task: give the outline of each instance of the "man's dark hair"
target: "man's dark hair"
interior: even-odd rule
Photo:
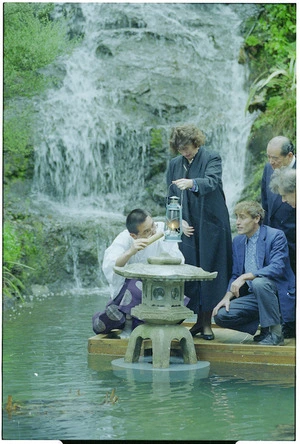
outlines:
[[[146,211],[142,209],[133,209],[128,215],[126,219],[126,227],[129,232],[130,233],[134,234],[138,234],[138,226],[143,223],[150,214]]]

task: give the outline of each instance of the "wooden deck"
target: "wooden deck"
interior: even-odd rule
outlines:
[[[295,367],[296,361],[296,350],[295,339],[285,339],[285,346],[261,346],[254,342],[252,336],[248,334],[220,328],[213,324],[213,331],[215,335],[215,340],[209,341],[196,337],[195,336],[194,341],[197,359],[212,362],[251,364],[258,364]],[[94,355],[103,355],[119,357],[124,357],[127,348],[128,339],[119,339],[117,332],[106,335],[99,334],[88,339],[88,353]],[[176,356],[181,352],[179,342],[173,340],[171,353]],[[151,340],[144,340],[143,343],[141,354],[147,354],[147,350],[151,349]],[[184,323],[188,329],[194,324]]]

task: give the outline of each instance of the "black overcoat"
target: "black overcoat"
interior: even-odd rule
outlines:
[[[200,147],[191,164],[181,155],[171,160],[167,172],[168,196],[177,196],[181,198],[183,219],[196,229],[193,236],[189,237],[182,235],[182,241],[179,246],[185,258],[186,263],[203,268],[206,271],[212,272],[217,271],[219,275],[213,281],[191,282],[186,282],[185,293],[191,300],[188,306],[197,314],[201,307],[201,311],[209,311],[213,309],[226,293],[227,287],[232,270],[232,242],[229,216],[222,185],[222,165],[221,158],[215,151],[210,151],[204,147]],[[171,185],[172,181],[182,178],[196,179],[199,191],[195,192],[189,190],[181,191],[176,185]]]
[[[271,178],[274,171],[270,163],[267,163],[264,168],[261,187],[261,198],[263,209],[265,210],[264,223],[265,225],[282,230],[285,234],[288,242],[290,262],[293,271],[296,275],[296,209],[291,207],[288,203],[282,201],[282,197],[278,194],[274,194],[269,187]],[[296,162],[293,167],[296,168]]]

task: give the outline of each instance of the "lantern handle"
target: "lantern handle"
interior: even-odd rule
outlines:
[[[169,195],[170,191],[170,187],[174,184],[171,183],[168,187],[168,191],[166,199],[166,204],[168,204],[168,200],[170,196]],[[181,194],[179,198],[180,200],[180,204],[182,207],[183,199],[183,191],[185,190],[181,190]]]

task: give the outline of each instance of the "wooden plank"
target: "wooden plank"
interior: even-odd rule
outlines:
[[[216,338],[212,341],[207,341],[197,337],[194,338],[195,349],[198,360],[206,360],[212,362],[237,363],[250,364],[248,363],[288,366],[295,366],[295,358],[296,352],[295,339],[285,339],[285,346],[261,346],[254,342],[252,336],[248,334],[220,328],[214,326],[213,330]],[[88,343],[88,353],[113,356],[124,356],[128,345],[128,339],[120,339],[117,334],[101,335],[102,334],[89,338]],[[178,341],[173,341],[171,351],[172,355],[178,355],[182,352]],[[152,345],[150,340],[144,340],[140,355],[144,355],[150,349]],[[186,324],[187,328],[191,326]]]

